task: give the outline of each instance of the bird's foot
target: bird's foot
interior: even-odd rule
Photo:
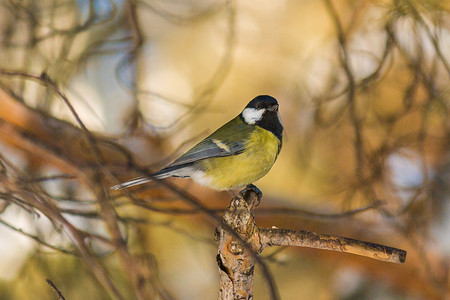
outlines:
[[[253,192],[255,193],[257,197],[257,201],[255,203],[255,207],[259,205],[262,197],[262,193],[255,185],[251,184],[250,184],[246,186],[246,188],[240,191],[239,194],[243,199],[248,199],[245,197],[247,197],[249,192]]]

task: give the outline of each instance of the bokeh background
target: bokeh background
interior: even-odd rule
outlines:
[[[450,119],[450,1],[402,0],[381,1],[319,0],[200,1],[114,0],[0,0],[0,299],[56,299],[56,294],[44,280],[50,279],[67,299],[137,299],[143,295],[151,299],[217,299],[218,279],[214,233],[215,223],[168,188],[154,183],[123,193],[109,191],[109,186],[163,166],[240,112],[253,97],[264,93],[277,97],[285,130],[283,149],[271,172],[256,183],[265,195],[255,214],[259,226],[309,230],[375,242],[408,250],[407,263],[398,265],[322,250],[291,248],[267,249],[262,254],[274,276],[281,299],[445,299],[450,297],[449,261],[450,247]],[[170,180],[171,184],[194,195],[203,206],[222,211],[229,204],[229,194],[200,187],[187,180]],[[268,299],[266,280],[256,269],[255,299]]]

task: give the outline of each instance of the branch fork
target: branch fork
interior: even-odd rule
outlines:
[[[218,247],[217,261],[219,269],[220,283],[219,300],[253,299],[253,277],[255,261],[254,255],[261,253],[264,248],[271,246],[297,246],[321,249],[355,254],[387,262],[404,263],[406,258],[406,251],[382,245],[336,236],[315,233],[302,230],[297,231],[285,229],[271,228],[261,228],[256,225],[253,213],[253,209],[258,205],[261,197],[260,191],[255,186],[249,186],[237,196],[233,198],[223,218],[223,222],[230,228],[234,230],[235,234],[220,226],[216,228],[215,237]],[[236,233],[241,240],[236,238]],[[245,246],[242,241],[246,242]]]

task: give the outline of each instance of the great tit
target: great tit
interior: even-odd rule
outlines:
[[[261,178],[270,170],[277,158],[282,146],[282,137],[283,129],[278,110],[279,105],[276,99],[267,95],[260,95],[251,100],[240,114],[214,132],[166,167],[152,174],[152,178],[159,179],[170,177],[192,178],[198,184],[218,190],[229,190],[249,185]],[[122,189],[146,183],[153,179],[145,177],[139,177],[114,186],[111,189]]]

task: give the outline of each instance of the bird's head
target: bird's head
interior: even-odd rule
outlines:
[[[274,134],[281,139],[283,128],[279,114],[278,109],[279,105],[276,99],[270,96],[266,95],[260,95],[251,100],[244,109],[241,114],[242,120],[246,123],[252,125],[257,125],[265,129],[270,131]]]

